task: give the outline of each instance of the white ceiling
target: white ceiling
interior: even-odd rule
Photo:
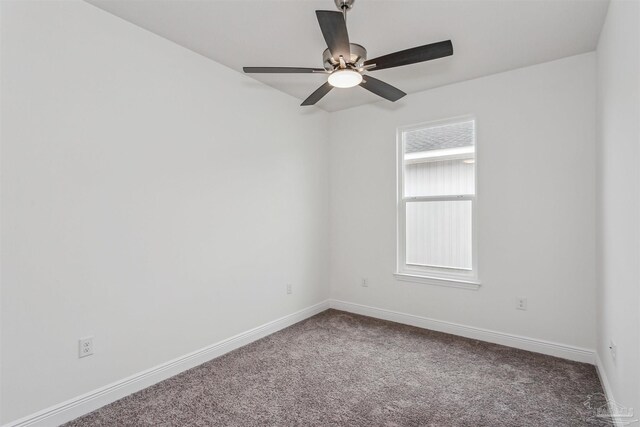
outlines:
[[[354,8],[348,15],[348,26],[351,42],[364,45],[370,58],[424,44],[451,39],[454,46],[454,56],[428,62],[375,72],[371,74],[409,93],[595,50],[609,0],[356,0]],[[326,46],[316,19],[315,10],[336,10],[333,0],[226,0],[191,1],[187,0],[86,0],[100,8],[240,72],[243,66],[285,66],[322,67],[322,53]],[[253,78],[302,100],[326,81],[326,75],[298,74],[276,75],[254,74]],[[349,89],[335,89],[316,105],[328,111],[334,111],[381,100],[364,89],[357,87]],[[396,103],[408,103],[411,97],[405,97]]]

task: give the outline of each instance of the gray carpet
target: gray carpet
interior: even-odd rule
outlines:
[[[332,310],[328,311],[127,397],[67,424],[71,427],[98,426],[446,426],[579,426],[598,424],[585,402],[599,398],[602,390],[593,366],[477,341]]]

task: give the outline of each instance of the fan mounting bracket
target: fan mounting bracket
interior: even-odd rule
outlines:
[[[336,7],[341,11],[346,11],[350,10],[353,6],[355,0],[334,0]]]

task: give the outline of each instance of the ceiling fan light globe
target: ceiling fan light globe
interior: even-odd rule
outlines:
[[[348,88],[353,87],[358,85],[362,82],[363,76],[358,72],[353,70],[347,69],[343,69],[341,70],[337,70],[330,74],[328,78],[328,82],[333,86],[339,88]]]

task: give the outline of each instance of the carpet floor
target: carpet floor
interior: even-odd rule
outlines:
[[[565,426],[608,425],[596,417],[594,407],[602,404],[602,389],[593,366],[511,348],[333,310],[329,310],[304,321],[120,400],[65,425],[69,427],[102,426],[471,426]]]

